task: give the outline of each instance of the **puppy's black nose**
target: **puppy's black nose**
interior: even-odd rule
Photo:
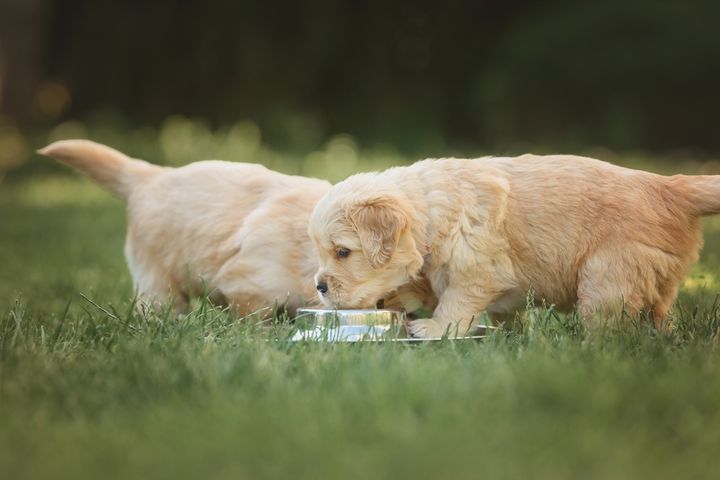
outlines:
[[[327,284],[325,281],[321,281],[316,285],[316,289],[322,294],[323,294],[327,293],[328,289]]]

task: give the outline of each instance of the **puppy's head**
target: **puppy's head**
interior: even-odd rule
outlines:
[[[379,299],[415,278],[423,263],[423,258],[416,246],[412,231],[412,225],[415,220],[412,207],[402,195],[377,184],[377,175],[361,173],[335,186],[317,203],[309,224],[309,233],[317,251],[320,263],[320,267],[315,277],[319,295],[324,304],[333,308],[373,308]]]

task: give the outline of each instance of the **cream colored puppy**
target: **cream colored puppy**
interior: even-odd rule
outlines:
[[[184,310],[190,297],[206,293],[216,302],[230,304],[237,313],[244,315],[268,309],[277,302],[292,310],[304,304],[319,305],[312,276],[318,267],[318,261],[307,233],[308,219],[316,202],[331,186],[328,182],[317,179],[285,175],[256,164],[216,161],[196,162],[180,168],[162,167],[131,158],[107,146],[85,140],[64,140],[52,144],[39,151],[79,170],[125,199],[128,204],[128,229],[125,252],[139,298],[143,304],[166,304],[172,301],[179,312]],[[386,307],[413,310],[425,305],[433,306],[435,301],[427,280],[419,277],[385,299]]]
[[[184,310],[190,297],[206,292],[217,301],[230,303],[241,315],[251,313],[279,302],[294,308],[316,297],[315,285],[309,279],[317,268],[317,260],[306,232],[308,218],[316,202],[331,186],[328,182],[316,179],[285,175],[255,164],[214,161],[196,162],[180,168],[162,167],[131,158],[109,147],[86,140],[66,140],[51,144],[38,153],[53,157],[81,171],[126,200],[128,205],[128,229],[125,252],[139,297],[145,303],[166,303],[172,300],[179,311]]]
[[[308,230],[318,252],[321,266],[315,277],[323,303],[336,307],[362,307],[372,305],[380,295],[422,274],[428,277],[439,302],[432,318],[410,322],[410,334],[419,337],[466,333],[474,316],[484,311],[494,315],[513,311],[522,304],[530,287],[541,298],[566,309],[576,306],[585,318],[623,306],[634,311],[645,309],[660,323],[676,296],[679,284],[697,258],[702,242],[699,217],[720,212],[720,176],[665,176],[619,167],[595,159],[561,155],[542,156],[524,155],[516,158],[446,159],[420,161],[412,166],[355,175],[333,187],[316,205]]]

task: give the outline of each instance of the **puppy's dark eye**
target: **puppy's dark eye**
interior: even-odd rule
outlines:
[[[346,258],[350,255],[351,251],[349,249],[345,248],[338,248],[336,251],[336,256],[339,258]]]

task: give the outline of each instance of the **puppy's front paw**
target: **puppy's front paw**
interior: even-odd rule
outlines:
[[[445,334],[445,330],[438,322],[431,318],[427,318],[425,319],[420,319],[409,322],[408,331],[413,338],[438,338]]]

